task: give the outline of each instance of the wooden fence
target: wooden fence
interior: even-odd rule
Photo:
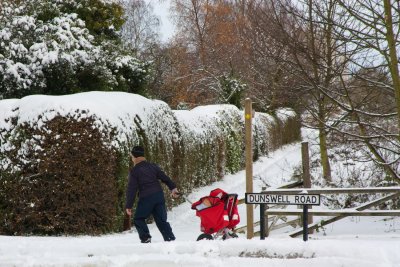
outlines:
[[[334,222],[349,216],[400,216],[400,210],[365,210],[387,201],[400,197],[400,187],[385,187],[363,188],[324,188],[320,189],[308,188],[307,189],[299,188],[294,189],[285,187],[286,189],[282,187],[277,189],[264,190],[260,193],[279,195],[296,194],[303,193],[305,189],[308,194],[375,194],[379,193],[388,195],[354,208],[338,210],[309,210],[308,213],[311,216],[333,216],[332,218],[321,220],[315,223],[311,223],[307,226],[309,232],[320,227]],[[266,237],[270,231],[290,225],[294,227],[301,225],[301,217],[303,214],[303,209],[278,209],[278,205],[265,208],[265,221]],[[277,224],[277,221],[282,218],[286,218],[286,216],[299,216],[299,218],[279,224]],[[302,228],[291,233],[290,234],[291,237],[296,237],[303,234],[304,229]],[[238,232],[242,232],[246,230],[246,225],[237,229]],[[298,186],[302,184],[301,182],[291,184],[291,186]],[[254,223],[255,227],[261,223],[259,221]],[[244,203],[244,200],[240,200],[240,203]],[[257,231],[255,235],[260,234]],[[280,207],[287,207],[281,205]]]

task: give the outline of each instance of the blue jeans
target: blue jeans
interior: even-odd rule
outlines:
[[[134,224],[139,234],[139,238],[143,241],[151,237],[148,227],[145,220],[152,214],[157,226],[163,237],[165,241],[171,241],[176,239],[173,233],[170,225],[167,221],[167,212],[166,208],[164,195],[162,191],[150,195],[139,199],[135,213],[134,218]]]

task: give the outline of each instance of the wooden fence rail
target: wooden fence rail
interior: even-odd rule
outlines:
[[[358,211],[353,209],[349,210],[344,209],[346,210],[309,210],[308,212],[316,216],[399,216],[400,214],[400,210],[398,211],[387,210],[381,211],[376,210],[362,211]],[[294,209],[290,210],[286,209],[285,210],[279,209],[270,209],[265,213],[268,213],[268,215],[277,215],[294,216],[298,215],[299,216],[303,214],[303,210],[301,209]]]
[[[301,186],[302,182],[300,181],[288,184],[276,189],[262,190],[262,193],[269,194],[297,194],[302,193],[306,190],[308,194],[347,194],[380,193],[384,194],[393,193],[374,200],[355,208],[339,210],[308,210],[309,214],[315,216],[334,216],[331,218],[325,219],[318,222],[309,224],[308,230],[314,230],[320,227],[334,222],[349,216],[400,216],[400,210],[365,210],[387,201],[400,197],[400,187],[384,187],[362,188],[312,188],[314,189],[297,188],[293,189],[292,187]],[[279,205],[274,205],[265,210],[265,216],[272,222],[270,226],[265,228],[269,231],[282,228],[290,225],[295,226],[300,225],[300,218],[303,214],[303,210],[299,209],[275,209]],[[303,233],[303,229],[299,229],[294,232],[290,233],[290,237],[297,237]],[[287,220],[286,216],[299,216],[299,219]],[[244,232],[247,226],[243,226],[235,230],[238,232]],[[278,224],[275,223],[281,218],[285,218],[285,222]],[[260,225],[259,221],[254,222],[254,226]],[[240,199],[240,204],[244,203],[244,199]],[[259,235],[259,232],[254,232],[255,236]],[[286,206],[279,206],[284,208]],[[266,221],[268,224],[268,219]]]
[[[389,200],[394,199],[400,197],[400,193],[394,193],[375,200],[355,208],[355,210],[360,211],[364,210],[369,208],[380,204]],[[346,217],[345,215],[340,215],[327,219],[326,219],[317,223],[310,224],[307,228],[313,230],[326,225],[342,219]],[[302,234],[304,229],[300,229],[290,234],[291,237],[296,237]]]
[[[316,188],[309,188],[283,189],[277,188],[279,189],[271,189],[262,191],[261,193],[272,194],[298,194],[307,191],[308,194],[338,194],[371,193],[393,193],[400,192],[400,187],[373,187],[369,188],[320,188],[322,189]]]
[[[378,193],[393,193],[370,202],[351,209],[335,210],[309,210],[308,213],[315,216],[335,216],[331,218],[322,220],[319,222],[310,224],[307,228],[310,230],[318,229],[317,228],[334,222],[349,216],[400,216],[400,210],[365,210],[378,205],[386,201],[400,197],[400,187],[376,187],[372,188],[343,188],[301,189],[274,189],[261,191],[262,193],[269,194],[295,194],[304,193],[305,189],[308,194],[347,194]],[[297,209],[266,209],[265,214],[266,218],[271,215],[278,216],[300,216],[303,214],[303,210]],[[295,237],[301,235],[305,229],[300,229],[290,234],[291,237]]]

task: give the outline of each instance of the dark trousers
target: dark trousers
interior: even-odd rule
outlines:
[[[171,241],[176,239],[173,233],[170,225],[167,221],[167,212],[165,203],[165,199],[162,191],[139,199],[135,213],[134,218],[134,224],[138,232],[139,237],[142,241],[148,239],[146,238],[151,238],[148,227],[145,220],[152,214],[154,218],[155,222],[165,241]]]

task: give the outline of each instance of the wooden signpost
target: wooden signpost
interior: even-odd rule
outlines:
[[[250,99],[246,97],[245,102],[245,148],[246,170],[246,192],[251,193],[253,192],[253,164],[252,143],[252,116],[253,118],[252,109],[252,103]],[[254,221],[253,209],[253,205],[249,204],[246,208],[247,216],[247,238],[249,239],[253,238],[254,234],[254,229],[253,225]]]

